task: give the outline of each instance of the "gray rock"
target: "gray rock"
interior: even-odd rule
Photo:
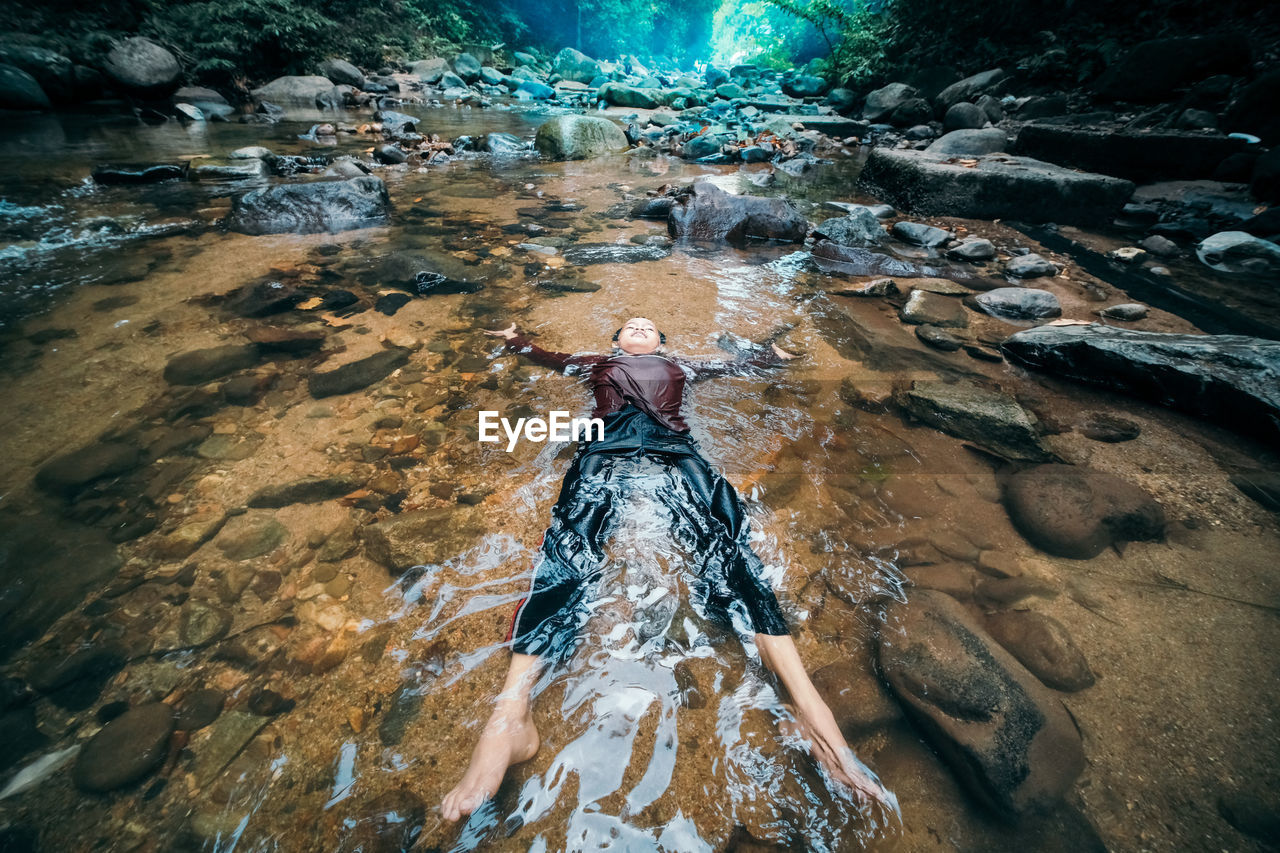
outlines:
[[[970,238],[947,251],[947,256],[958,259],[973,262],[989,260],[995,257],[996,253],[995,247],[989,240],[982,238]]]
[[[364,89],[366,85],[366,80],[364,75],[357,67],[343,59],[329,59],[320,63],[317,70],[320,75],[339,85],[348,85],[360,89]]]
[[[136,448],[118,442],[101,442],[54,458],[39,469],[35,477],[35,483],[42,490],[51,494],[70,497],[82,488],[99,479],[126,473],[142,462],[142,456]]]
[[[510,133],[493,132],[483,135],[476,145],[476,150],[485,153],[500,155],[512,155],[527,152],[528,147],[524,140]]]
[[[1139,242],[1139,247],[1152,255],[1159,257],[1169,258],[1177,256],[1180,252],[1176,243],[1169,239],[1158,234],[1150,236]]]
[[[288,529],[269,514],[250,513],[230,519],[213,542],[227,559],[234,561],[244,561],[269,554],[288,540]]]
[[[997,93],[1001,85],[1009,77],[1004,70],[998,68],[976,74],[965,78],[944,88],[935,99],[935,105],[940,113],[945,113],[952,105],[964,101],[973,101],[982,94]]]
[[[254,508],[277,508],[299,503],[318,503],[338,498],[358,489],[363,485],[363,481],[351,477],[332,476],[328,477],[310,477],[277,486],[266,486],[255,492],[247,502],[247,506]]]
[[[453,72],[464,81],[469,84],[474,82],[480,78],[481,64],[477,58],[470,53],[464,52],[457,55],[452,62]]]
[[[918,141],[934,139],[938,135],[934,128],[925,124],[920,124],[909,127],[903,134],[906,139]]]
[[[729,80],[729,76],[728,72],[714,66],[708,65],[704,73],[704,81],[707,88],[713,88]]]
[[[1242,231],[1228,231],[1214,234],[1204,239],[1196,248],[1197,257],[1206,265],[1221,272],[1272,275],[1280,270],[1280,245]]]
[[[567,263],[579,266],[599,264],[632,263],[664,259],[671,254],[671,247],[664,245],[630,245],[606,243],[594,244],[583,244],[579,243],[564,250],[563,257]]]
[[[1047,276],[1057,276],[1058,268],[1050,261],[1035,253],[1031,253],[1026,255],[1014,256],[1004,265],[1006,273],[1021,278],[1031,278]]]
[[[995,289],[979,294],[972,299],[978,309],[992,316],[1004,319],[1023,320],[1031,320],[1058,317],[1062,314],[1061,306],[1056,296],[1046,291],[1019,287],[1007,287]]]
[[[232,160],[245,159],[252,159],[265,160],[273,158],[276,155],[269,149],[262,146],[247,146],[233,150],[227,157]]]
[[[252,235],[283,233],[334,233],[386,224],[391,213],[391,203],[385,184],[376,176],[364,176],[348,180],[279,185],[252,191],[234,200],[228,223],[233,230]]]
[[[683,145],[682,156],[686,159],[695,160],[707,156],[720,154],[723,144],[719,136],[709,133],[705,133],[689,140]]]
[[[1204,110],[1189,108],[1181,113],[1175,123],[1176,128],[1186,130],[1216,130],[1218,126],[1217,118],[1214,113]]]
[[[102,69],[114,84],[135,95],[152,98],[167,96],[176,90],[182,73],[182,67],[172,53],[157,43],[143,37],[132,37],[116,43],[105,58]]]
[[[393,347],[381,351],[363,359],[349,363],[331,371],[312,374],[308,384],[312,397],[318,399],[325,397],[350,393],[367,387],[384,378],[409,362],[410,351],[399,347]]]
[[[564,115],[551,118],[539,127],[535,139],[535,147],[544,154],[554,159],[574,160],[583,159],[624,151],[629,147],[626,137],[616,123],[604,118],[576,115]]]
[[[1017,110],[1017,117],[1021,120],[1031,120],[1041,118],[1065,115],[1068,111],[1068,102],[1064,95],[1051,95],[1049,96],[1034,96],[1026,99]]]
[[[1143,319],[1148,315],[1148,306],[1137,303],[1124,303],[1108,307],[1099,312],[1100,315],[1109,319],[1114,319],[1131,322]]]
[[[1164,538],[1165,518],[1163,508],[1139,487],[1107,473],[1079,466],[1046,464],[1019,471],[1006,481],[1004,499],[1006,508],[1014,525],[1028,541],[1052,555],[1077,559],[1090,559],[1110,546],[1132,541],[1160,540]]]
[[[978,156],[1006,151],[1008,147],[1008,140],[1004,131],[998,128],[952,130],[930,144],[926,150],[933,154],[968,156]]]
[[[962,328],[968,325],[967,313],[960,301],[951,297],[920,290],[913,290],[908,300],[902,308],[899,315],[903,322],[919,325],[930,325],[951,328]]]
[[[964,340],[936,326],[928,325],[920,325],[915,327],[915,335],[919,340],[932,348],[947,352],[957,351],[963,346]]]
[[[168,754],[169,739],[174,730],[174,718],[169,706],[159,702],[152,702],[130,709],[104,726],[79,752],[72,773],[73,782],[80,790],[95,793],[103,793],[123,787],[142,778],[157,768]]]
[[[190,600],[183,608],[180,619],[178,636],[183,647],[193,647],[204,646],[227,635],[233,620],[231,613],[221,608],[199,600]]]
[[[992,451],[1005,458],[1030,461],[1046,461],[1055,457],[1045,448],[1031,418],[1010,395],[970,383],[916,380],[902,398],[902,406],[906,412],[928,425]]]
[[[578,83],[589,84],[597,77],[603,73],[600,63],[574,48],[566,47],[559,52],[553,61],[553,70],[563,78]]]
[[[47,95],[33,76],[21,69],[8,64],[0,63],[0,109],[13,110],[50,110],[52,105]]]
[[[992,637],[1045,685],[1064,692],[1076,692],[1096,684],[1096,678],[1083,654],[1063,625],[1051,617],[1032,611],[1003,611],[986,616],[985,626]]]
[[[210,688],[200,688],[185,694],[176,706],[175,728],[181,731],[196,731],[213,723],[221,713],[226,701],[226,694],[221,690]]]
[[[409,154],[394,143],[387,143],[376,147],[373,152],[373,157],[377,162],[388,165],[394,165],[403,163],[407,161]]]
[[[437,57],[413,62],[409,64],[410,72],[416,75],[424,83],[431,85],[438,84],[445,73],[453,73],[447,60]]]
[[[230,344],[221,346],[191,351],[175,356],[165,365],[164,374],[165,381],[175,385],[199,385],[255,365],[258,360],[257,348],[251,344],[236,345]]]
[[[914,98],[902,102],[895,107],[886,120],[891,124],[898,127],[916,126],[930,121],[933,116],[933,110],[928,101],[923,98]]]
[[[209,736],[196,750],[192,771],[198,786],[203,787],[211,783],[260,731],[270,722],[270,718],[237,710],[224,712],[212,726]]]
[[[1214,335],[1185,335],[1135,331],[1110,326],[1092,325],[1060,327],[1044,326],[1019,332],[1006,340],[1002,346],[1008,355],[1027,365],[1091,384],[1100,385],[1147,398],[1165,405],[1222,422],[1239,431],[1256,434],[1275,442],[1280,436],[1280,384],[1274,380],[1280,373],[1280,342],[1240,336]]]
[[[1218,135],[1172,131],[1114,131],[1110,129],[1065,126],[1046,123],[1029,123],[1019,131],[1014,149],[1018,154],[1088,171],[1111,175],[1143,183],[1158,181],[1210,179],[1226,157],[1246,150],[1248,146],[1243,141]]]
[[[919,223],[901,221],[894,224],[892,231],[895,237],[905,242],[930,248],[939,246],[951,239],[953,234],[943,229]]]
[[[520,82],[513,94],[519,100],[545,100],[553,98],[556,93],[553,88],[538,81],[525,80]]]
[[[818,115],[820,116],[798,116],[794,118],[802,123],[805,130],[820,132],[837,139],[849,137],[866,137],[870,131],[869,122],[838,116]],[[783,116],[785,120],[791,116]]]
[[[363,529],[363,537],[369,557],[378,562],[397,575],[417,565],[433,565],[460,552],[470,545],[471,541],[488,528],[474,508],[460,506],[404,512]]]
[[[747,97],[747,93],[739,84],[726,82],[715,87],[715,91],[718,97],[729,100],[742,99]]]
[[[850,287],[829,290],[830,293],[843,296],[854,296],[858,297],[896,295],[901,291],[894,281],[888,278],[882,278]]]
[[[959,102],[948,108],[943,119],[944,130],[949,131],[968,129],[980,129],[987,123],[988,118],[984,110],[975,104],[967,102]]]
[[[975,103],[978,107],[982,109],[988,121],[994,124],[1003,120],[1005,116],[1000,100],[990,95],[981,95]]]
[[[819,224],[814,232],[815,236],[824,238],[840,245],[862,247],[879,245],[884,241],[885,232],[878,217],[866,207],[854,204],[847,216],[830,218]]]
[[[68,103],[78,99],[79,92],[75,76],[75,68],[71,60],[57,52],[33,45],[8,43],[0,45],[0,63],[21,70],[32,77],[49,100],[58,103]],[[3,87],[0,87],[0,97],[3,97]]]
[[[802,242],[808,234],[808,222],[791,204],[782,199],[729,194],[713,184],[705,181],[695,183],[683,189],[677,196],[668,223],[669,235],[675,239],[686,238],[696,240],[721,241],[740,244],[752,239],[763,239],[787,242]]]
[[[783,81],[782,88],[785,94],[798,98],[805,98],[818,97],[824,94],[828,88],[827,82],[822,77],[800,74]]]
[[[880,122],[887,118],[897,106],[905,101],[919,97],[919,91],[906,83],[891,83],[881,88],[870,92],[867,96],[862,113],[862,118],[872,122]]]
[[[891,600],[886,609],[887,622],[896,629],[883,631],[879,651],[880,669],[901,702],[966,788],[1007,818],[1048,811],[1057,807],[1085,766],[1083,747],[1076,725],[1059,700],[994,641],[955,599],[932,590],[915,590],[907,603]]]
[[[257,101],[268,101],[275,104],[285,104],[299,106],[314,107],[318,98],[323,95],[328,95],[333,89],[333,82],[326,77],[318,76],[284,76],[274,79],[260,88],[252,90],[251,94]]]
[[[861,101],[857,94],[850,89],[837,87],[827,93],[825,103],[841,114],[850,114]]]

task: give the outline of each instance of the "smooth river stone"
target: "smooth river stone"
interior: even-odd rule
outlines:
[[[174,730],[174,718],[170,707],[158,701],[133,708],[110,722],[89,741],[79,754],[72,774],[75,785],[83,791],[102,793],[125,786],[145,776],[159,766],[167,754],[169,739]]]

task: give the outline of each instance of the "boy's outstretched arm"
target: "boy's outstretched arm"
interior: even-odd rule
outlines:
[[[607,357],[596,354],[575,355],[569,353],[549,351],[537,346],[529,339],[516,331],[516,326],[514,322],[504,330],[485,330],[485,334],[504,338],[506,349],[526,356],[536,364],[564,372],[572,372],[595,363]]]

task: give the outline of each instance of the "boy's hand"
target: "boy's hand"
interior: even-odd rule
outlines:
[[[516,323],[513,322],[510,326],[505,329],[496,331],[490,330],[485,330],[485,334],[489,335],[502,337],[506,340],[510,340],[516,337]]]
[[[780,358],[784,360],[791,360],[799,357],[798,355],[790,353],[782,349],[775,344],[771,344],[773,352]]]

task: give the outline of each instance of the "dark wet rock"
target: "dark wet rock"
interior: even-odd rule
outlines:
[[[972,75],[945,87],[934,99],[939,112],[944,113],[954,104],[964,101],[974,101],[983,94],[999,94],[1002,86],[1009,76],[1003,69],[997,68]]]
[[[131,94],[151,98],[167,96],[177,89],[182,72],[182,67],[172,53],[157,43],[146,38],[134,37],[116,43],[106,56],[102,69],[113,83]]]
[[[328,477],[310,477],[277,486],[268,486],[258,490],[249,498],[247,505],[252,508],[276,508],[299,503],[316,503],[335,499],[356,490],[363,485],[363,481],[350,477],[332,476]]]
[[[410,350],[397,347],[393,347],[327,372],[313,374],[309,379],[309,389],[313,398],[319,399],[325,397],[350,393],[367,387],[383,379],[397,369],[408,363],[410,355]]]
[[[585,265],[616,263],[632,263],[662,259],[670,255],[671,250],[669,246],[601,243],[599,244],[576,244],[564,249],[563,256],[567,263],[580,266]]]
[[[782,84],[782,89],[785,94],[798,98],[806,98],[819,97],[827,92],[828,84],[823,78],[811,75],[800,74],[785,80]]]
[[[223,163],[208,161],[199,161],[188,168],[187,177],[192,180],[211,182],[244,181],[253,181],[267,178],[270,173],[269,167],[263,160],[249,159]]]
[[[1058,272],[1057,266],[1050,261],[1035,253],[1030,253],[1025,255],[1015,256],[1005,263],[1005,273],[1021,278],[1033,278],[1047,276],[1056,276]]]
[[[413,848],[426,820],[427,814],[426,804],[416,795],[402,788],[396,788],[383,793],[359,808],[352,818],[354,824],[345,837],[344,849],[366,853],[405,853]]]
[[[649,198],[638,201],[631,207],[630,216],[642,218],[666,220],[675,202],[674,198],[667,196],[660,196],[655,198]]]
[[[1230,477],[1231,483],[1244,494],[1264,508],[1274,512],[1280,512],[1280,475],[1274,472],[1258,471],[1236,473]]]
[[[230,405],[247,407],[255,405],[260,400],[268,385],[265,377],[248,375],[233,378],[222,384],[220,389],[224,400]]]
[[[1275,106],[1280,100],[1280,68],[1261,75],[1245,87],[1223,117],[1223,128],[1230,132],[1244,132],[1259,136],[1266,144],[1274,146],[1280,142],[1280,113]]]
[[[874,213],[864,206],[856,206],[846,216],[827,219],[815,228],[814,235],[844,246],[863,247],[882,244],[885,237],[885,230]]]
[[[889,124],[899,127],[919,126],[930,121],[933,116],[933,108],[926,99],[918,97],[904,101],[896,106],[887,118]]]
[[[1068,102],[1065,96],[1059,95],[1050,95],[1046,96],[1033,96],[1027,99],[1017,110],[1017,119],[1022,120],[1030,120],[1064,115],[1068,113]],[[992,121],[998,121],[1001,119],[997,118]]]
[[[315,107],[318,98],[329,95],[334,85],[327,77],[317,76],[283,76],[272,80],[263,86],[250,92],[255,100],[296,106]]]
[[[211,348],[191,351],[175,356],[166,365],[163,377],[172,385],[199,385],[252,366],[258,362],[258,348],[251,344],[230,344]]]
[[[1112,63],[1092,86],[1100,99],[1133,102],[1156,102],[1172,96],[1176,90],[1215,74],[1246,75],[1250,67],[1250,49],[1247,39],[1238,34],[1168,38],[1141,42],[1117,61]]]
[[[608,82],[601,86],[597,92],[596,99],[614,106],[644,109],[655,109],[662,106],[658,90],[641,88],[617,82]]]
[[[42,661],[28,671],[27,676],[32,688],[47,696],[53,703],[67,710],[78,711],[89,707],[97,700],[105,686],[127,664],[124,652],[118,647],[107,645],[82,648],[63,659]]]
[[[547,100],[553,98],[557,92],[553,88],[535,80],[525,80],[520,82],[512,95],[518,99],[523,100]]]
[[[466,549],[471,540],[486,529],[472,508],[446,507],[406,512],[365,527],[362,534],[368,556],[381,564],[394,574],[400,574],[417,565],[432,565]]]
[[[385,184],[376,176],[365,176],[348,180],[286,184],[252,191],[234,200],[228,223],[233,230],[252,235],[283,233],[332,233],[387,224],[391,210],[391,204]]]
[[[84,747],[77,756],[72,775],[76,787],[85,792],[102,793],[121,788],[146,776],[160,765],[168,753],[169,739],[174,730],[174,716],[169,706],[159,702],[151,702],[131,709],[104,726]]]
[[[888,118],[895,108],[904,102],[919,97],[919,91],[906,83],[891,83],[868,94],[862,111],[862,119],[873,122],[879,122]]]
[[[995,257],[996,253],[995,247],[990,241],[983,238],[970,238],[947,251],[948,257],[973,262],[989,260]]]
[[[872,150],[859,180],[865,188],[900,208],[928,215],[946,215],[973,218],[1041,221],[1048,217],[1061,224],[1092,224],[1110,220],[1133,194],[1134,184],[1117,178],[1083,173],[1023,157],[992,155],[976,158],[978,162],[971,168],[950,161],[955,158],[946,154],[877,148]]]
[[[949,231],[920,223],[901,221],[894,224],[892,231],[895,237],[905,242],[930,248],[939,246],[951,239],[953,235]]]
[[[704,157],[720,155],[723,145],[721,137],[708,133],[694,137],[683,144],[682,155],[685,159],[699,160]]]
[[[404,684],[391,696],[378,727],[378,736],[384,746],[394,747],[401,743],[418,716],[425,699],[421,686],[414,684]]]
[[[1131,440],[1137,437],[1141,432],[1139,425],[1132,421],[1116,415],[1100,412],[1089,413],[1080,429],[1081,433],[1092,440],[1110,443],[1118,443]]]
[[[1223,136],[1170,131],[1160,132],[1114,132],[1108,129],[1083,128],[1033,122],[1023,127],[1018,135],[1015,150],[1018,154],[1101,174],[1111,175],[1143,183],[1160,180],[1190,180],[1211,178],[1219,165],[1227,157],[1246,148],[1245,142]]]
[[[894,280],[887,278],[881,278],[866,283],[835,289],[829,289],[828,292],[837,295],[859,297],[897,295],[900,291]]]
[[[1256,200],[1267,202],[1280,202],[1280,148],[1273,148],[1257,157],[1249,179],[1251,193]]]
[[[294,329],[264,326],[248,329],[243,335],[258,347],[260,354],[276,354],[299,355],[313,352],[321,348],[326,338],[325,331],[314,329]]]
[[[227,309],[242,317],[259,318],[281,313],[292,309],[306,297],[294,285],[275,280],[267,280],[254,283],[243,287],[227,302]]]
[[[245,514],[230,519],[217,536],[215,544],[229,560],[242,561],[268,554],[285,542],[288,537],[288,530],[269,514]]]
[[[959,129],[948,132],[930,144],[926,150],[930,153],[972,157],[1006,151],[1009,146],[1008,139],[1004,131],[998,128],[985,129]]]
[[[380,313],[390,316],[394,316],[399,310],[412,301],[412,297],[408,294],[404,293],[391,293],[380,296],[374,304],[374,309]]]
[[[950,297],[921,290],[914,290],[902,308],[899,315],[903,322],[919,325],[930,325],[949,328],[962,328],[968,325],[967,313],[960,301]]]
[[[34,706],[30,705],[0,712],[0,771],[1,775],[29,754],[47,745],[48,739],[38,730]],[[0,840],[0,851],[7,849]]]
[[[232,614],[226,610],[208,603],[197,600],[191,600],[183,607],[179,627],[179,640],[183,647],[198,647],[207,645],[225,636],[230,629],[232,622]]]
[[[985,625],[988,633],[1046,686],[1065,692],[1077,692],[1093,685],[1097,681],[1084,655],[1061,623],[1051,617],[1032,611],[1003,611],[986,616]]]
[[[259,732],[270,722],[270,718],[241,711],[226,711],[213,723],[209,736],[197,749],[192,771],[198,786],[202,787],[213,781]]]
[[[441,77],[437,85],[443,90],[442,96],[448,99],[455,99],[464,97],[471,92],[463,79],[452,71],[447,71]]]
[[[373,152],[373,156],[376,161],[385,165],[394,165],[404,163],[408,160],[408,153],[393,143],[388,143],[375,148]]]
[[[624,151],[629,147],[626,137],[616,123],[604,118],[578,115],[564,115],[551,118],[540,126],[535,137],[535,147],[544,154],[554,159],[574,160],[583,159]]]
[[[811,252],[811,258],[816,266],[824,272],[860,276],[891,276],[897,278],[932,278],[947,279],[963,283],[972,279],[972,275],[962,271],[920,265],[881,253],[858,247],[841,246],[829,241],[822,241],[815,245]]]
[[[1280,373],[1280,342],[1242,336],[1216,335],[1184,335],[1136,331],[1097,324],[1088,326],[1043,326],[1014,334],[1002,344],[1006,353],[1024,364],[1087,383],[1113,388],[1175,408],[1222,422],[1237,430],[1259,435],[1273,441],[1280,436],[1280,384],[1274,380]]]
[[[50,110],[52,105],[48,96],[34,77],[25,70],[0,61],[0,109],[9,110]]]
[[[798,116],[783,116],[784,119],[799,121],[803,126],[805,130],[821,132],[834,138],[857,137],[866,137],[870,131],[870,123],[838,116],[820,115],[816,116],[800,115]]]
[[[901,405],[907,413],[928,425],[992,451],[1005,458],[1019,460],[1042,461],[1054,458],[1052,453],[1045,448],[1030,416],[1010,395],[967,382],[948,383],[934,380],[916,380],[902,396]]]
[[[132,446],[113,442],[102,442],[56,457],[41,467],[36,473],[35,482],[40,489],[54,495],[69,497],[96,480],[125,473],[135,468],[142,461],[140,452]]]
[[[966,788],[1007,818],[1047,811],[1057,806],[1084,768],[1085,759],[1079,730],[1058,698],[993,641],[960,604],[942,593],[918,589],[907,602],[890,601],[887,608],[888,623],[898,630],[884,632],[879,651],[881,671],[903,705]]]
[[[1058,317],[1062,314],[1061,306],[1056,296],[1046,291],[1019,287],[998,288],[979,294],[971,299],[974,307],[990,315],[1004,319],[1029,320]]]
[[[959,350],[964,343],[964,340],[937,326],[929,325],[920,325],[915,327],[915,335],[920,341],[933,348],[946,352],[953,352]]]
[[[849,89],[837,87],[827,93],[825,103],[838,113],[846,115],[855,110],[863,102],[857,93]]]
[[[384,133],[392,137],[401,137],[405,135],[415,133],[420,120],[407,114],[392,110],[383,109],[375,112],[374,117],[382,126]]]
[[[808,223],[791,204],[781,199],[733,195],[708,182],[698,182],[682,190],[677,196],[668,223],[669,234],[676,239],[719,241],[740,244],[752,239],[766,239],[787,242],[802,242],[808,233]]]
[[[1100,316],[1123,321],[1131,322],[1143,319],[1148,315],[1148,307],[1138,303],[1124,303],[1105,308],[1099,312]]]
[[[813,684],[832,711],[845,737],[855,741],[879,731],[901,719],[901,710],[874,670],[872,656],[856,646],[854,655],[823,667],[813,673]]]
[[[353,86],[358,89],[363,89],[366,84],[365,76],[357,67],[343,59],[329,59],[320,63],[317,67],[318,74],[336,84]]]
[[[32,77],[52,102],[67,103],[78,99],[79,93],[74,65],[70,59],[52,50],[33,45],[9,43],[0,44],[0,63],[22,70]],[[4,88],[0,84],[0,93]]]
[[[558,74],[564,79],[579,83],[588,84],[603,73],[601,64],[575,48],[565,47],[555,57],[552,64],[554,73]]]
[[[475,146],[477,151],[498,155],[510,155],[526,152],[529,148],[524,141],[513,134],[496,132],[492,132],[482,136]]]
[[[176,706],[176,717],[175,728],[181,731],[196,731],[214,722],[222,712],[226,699],[226,694],[221,690],[210,688],[202,688],[186,693]]]
[[[1139,247],[1150,254],[1165,258],[1174,257],[1181,253],[1177,244],[1170,240],[1159,235],[1152,235],[1139,242]]]
[[[1216,130],[1218,125],[1217,117],[1214,113],[1204,110],[1190,108],[1183,111],[1175,122],[1175,127],[1182,130]]]
[[[1079,466],[1048,464],[1026,469],[1015,474],[1006,482],[1004,501],[1014,525],[1032,544],[1053,555],[1078,559],[1089,559],[1113,544],[1163,539],[1166,519],[1163,509],[1141,488],[1110,474]]]
[[[453,71],[468,84],[476,81],[480,78],[481,62],[470,53],[464,52],[457,55],[452,62]]]
[[[247,708],[251,713],[261,716],[276,716],[291,711],[296,705],[296,701],[285,697],[276,691],[264,688],[260,688],[251,694],[247,703]]]
[[[948,107],[943,119],[944,131],[951,131],[967,129],[980,129],[987,123],[988,118],[984,110],[975,104],[967,102],[960,102]]]
[[[1196,247],[1197,258],[1208,267],[1222,272],[1272,276],[1280,272],[1280,245],[1243,231],[1218,232],[1206,238]]]
[[[152,165],[100,165],[93,168],[91,174],[96,183],[106,185],[122,185],[145,184],[184,178],[185,172],[183,166],[170,164]]]
[[[1243,834],[1259,841],[1268,846],[1273,846],[1280,835],[1280,806],[1277,802],[1274,791],[1262,785],[1247,790],[1226,792],[1217,799],[1218,813],[1233,827]]]

